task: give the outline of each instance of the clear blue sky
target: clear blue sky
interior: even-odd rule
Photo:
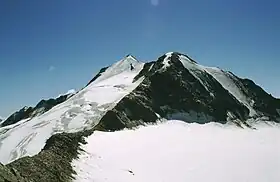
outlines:
[[[216,66],[232,71],[241,77],[249,77],[262,86],[271,94],[280,97],[280,62],[279,58],[280,46],[280,2],[276,0],[106,0],[50,0],[46,1],[30,0],[26,1],[18,0],[1,0],[0,8],[0,115],[6,116],[25,105],[33,105],[43,98],[53,97],[70,89],[78,89],[85,85],[99,69],[120,59],[129,53],[142,60],[150,60],[155,59],[165,52],[176,51],[185,53],[196,59],[201,65]]]

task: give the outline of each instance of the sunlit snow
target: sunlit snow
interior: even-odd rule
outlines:
[[[280,182],[280,130],[279,126],[271,127],[267,125],[260,125],[257,130],[247,129],[240,129],[235,126],[212,123],[203,125],[195,124],[189,124],[178,121],[170,121],[168,122],[151,126],[141,127],[135,130],[127,130],[109,133],[103,132],[96,132],[85,140],[89,143],[82,147],[85,151],[80,155],[78,160],[74,160],[72,164],[77,173],[75,176],[77,182],[163,182],[168,182],[172,181],[177,182],[234,182],[238,181],[247,182]]]

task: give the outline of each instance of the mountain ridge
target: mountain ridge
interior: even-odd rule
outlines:
[[[63,95],[59,95],[57,98],[53,99],[53,98],[45,100],[46,99],[44,99],[37,103],[35,107],[30,107],[26,106],[12,114],[0,124],[0,127],[3,127],[15,124],[20,121],[24,119],[31,119],[34,117],[39,116],[46,112],[55,106],[65,101],[75,94],[73,90],[70,90],[72,91]]]
[[[170,66],[170,61],[173,61],[173,65],[177,65],[181,63],[201,84],[209,93],[212,97],[214,95],[208,90],[209,84],[205,78],[201,79],[199,75],[203,74],[207,77],[213,77],[224,87],[227,85],[222,83],[219,79],[219,75],[228,75],[227,81],[232,82],[240,88],[237,94],[231,93],[235,98],[249,109],[251,118],[252,117],[257,114],[253,107],[251,106],[255,104],[253,98],[260,97],[265,97],[267,102],[271,105],[277,105],[280,103],[280,99],[278,99],[269,94],[258,85],[257,85],[251,80],[247,78],[240,78],[230,71],[225,71],[217,67],[209,67],[203,66],[199,64],[188,55],[177,52],[169,52],[162,55],[158,60],[145,63],[144,64],[143,68],[138,75],[134,78],[134,83],[139,78],[143,76],[147,76],[157,62],[161,62],[162,63],[155,66],[161,68],[156,71],[161,71],[166,68]],[[23,119],[31,118],[37,115],[39,115],[51,109],[52,107],[65,101],[67,99],[60,99],[61,97],[65,97],[65,95],[61,95],[54,100],[62,100],[54,104],[50,104],[53,106],[49,106],[41,111],[40,110],[39,105],[44,105],[43,102],[46,103],[54,99],[44,100],[40,101],[35,107],[25,107],[11,115],[4,121],[2,121],[1,126],[7,126],[18,122]],[[109,66],[100,69],[100,70],[93,79],[88,82],[84,88],[88,87],[92,83],[96,81],[101,81],[107,78],[106,71],[110,73],[109,76],[119,75],[123,70],[128,69],[128,64],[132,70],[134,68],[133,64],[141,63],[133,55],[129,54],[124,57],[124,58],[117,62]],[[272,109],[267,106],[263,106],[263,105],[260,101],[258,104],[258,109],[267,114],[271,117],[274,115],[280,115],[276,108],[272,108]],[[248,87],[255,89],[253,90],[258,90],[257,93],[251,93],[248,88]],[[273,120],[280,121],[280,119],[274,116]],[[224,88],[228,91],[231,92],[230,88]],[[74,95],[74,93],[69,93],[70,96]],[[116,71],[112,74],[112,70]],[[263,116],[263,112],[259,114]],[[103,77],[100,79],[101,75]],[[124,65],[124,68],[121,66]],[[176,58],[173,56],[177,56]]]
[[[179,120],[189,123],[196,123],[203,124],[214,122],[225,124],[234,124],[242,128],[256,128],[258,123],[268,124],[280,122],[280,101],[269,94],[251,80],[239,78],[232,73],[218,68],[202,66],[188,56],[177,52],[170,52],[161,56],[155,61],[144,63],[131,56],[126,57],[108,67],[102,68],[96,76],[86,84],[86,86],[67,99],[55,105],[45,112],[28,120],[20,120],[13,124],[0,128],[0,162],[7,164],[18,171],[23,171],[18,164],[27,164],[23,167],[27,169],[36,166],[36,171],[44,171],[45,167],[35,164],[39,161],[43,163],[47,162],[42,155],[50,157],[51,164],[47,163],[47,167],[61,166],[65,165],[64,158],[56,162],[57,153],[68,151],[71,155],[66,162],[67,163],[77,156],[78,146],[82,139],[96,130],[107,131],[118,131],[126,128],[131,129],[140,125],[153,124],[166,120]],[[60,176],[62,181],[72,175],[73,171],[68,166],[66,171],[60,169],[68,177]],[[30,178],[29,174],[20,172],[24,178]],[[43,174],[33,174],[32,180]],[[57,174],[51,174],[53,179]],[[59,140],[66,140],[65,144]],[[74,145],[67,146],[70,142]],[[47,147],[47,151],[42,153]],[[29,107],[24,109],[28,111]],[[17,137],[19,132],[21,136]]]

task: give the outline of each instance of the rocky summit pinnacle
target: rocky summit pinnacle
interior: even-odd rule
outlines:
[[[127,58],[131,58],[137,60],[136,57],[131,54],[128,54],[124,57]]]

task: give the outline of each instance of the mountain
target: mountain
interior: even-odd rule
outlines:
[[[133,82],[134,77],[142,70],[144,63],[138,61],[131,56],[128,56],[109,67],[106,72],[103,73],[93,82],[62,103],[55,106],[48,111],[31,119],[24,119],[12,125],[0,128],[0,132],[4,139],[0,139],[0,150],[1,154],[0,158],[0,162],[6,164],[19,158],[30,155],[32,156],[38,153],[44,147],[46,140],[56,133],[81,131],[85,129],[89,129],[95,126],[107,112],[115,107],[115,105],[140,84],[142,79],[135,82]],[[17,137],[19,132],[22,137]],[[5,152],[1,151],[5,148]]]
[[[26,106],[14,113],[1,123],[0,127],[8,126],[9,125],[14,124],[25,119],[29,120],[37,116],[39,116],[46,112],[55,106],[65,101],[69,98],[74,95],[74,93],[72,89],[71,92],[64,94],[66,95],[61,95],[57,98],[54,99],[42,100],[34,107],[28,107]]]
[[[252,81],[247,79],[242,79],[229,72],[217,68],[207,67],[198,64],[188,56],[178,53],[171,52],[162,56],[155,62],[146,63],[138,75],[134,78],[133,82],[141,81],[138,87],[121,100],[112,110],[108,111],[100,121],[97,126],[106,130],[119,130],[128,127],[134,126],[148,122],[155,122],[160,118],[164,118],[172,120],[177,119],[187,122],[197,122],[202,124],[214,121],[221,123],[233,122],[241,126],[251,126],[252,122],[258,120],[267,121],[271,120],[276,122],[280,121],[279,109],[280,105],[279,99],[274,98],[257,85]]]
[[[161,56],[155,61],[145,63],[138,61],[133,55],[128,55],[121,60],[110,66],[102,68],[98,74],[81,90],[70,96],[62,96],[58,98],[39,102],[35,108],[24,108],[11,116],[3,123],[0,129],[0,162],[6,165],[3,170],[17,170],[20,177],[33,181],[48,181],[69,181],[74,171],[71,161],[78,158],[81,143],[85,143],[84,137],[90,137],[95,130],[104,131],[116,131],[148,124],[155,124],[159,122],[179,120],[188,123],[196,123],[203,124],[215,122],[220,124],[235,125],[241,128],[257,128],[258,124],[273,125],[280,122],[280,100],[273,97],[249,79],[240,78],[231,72],[212,67],[202,66],[188,56],[177,52],[170,52]]]

